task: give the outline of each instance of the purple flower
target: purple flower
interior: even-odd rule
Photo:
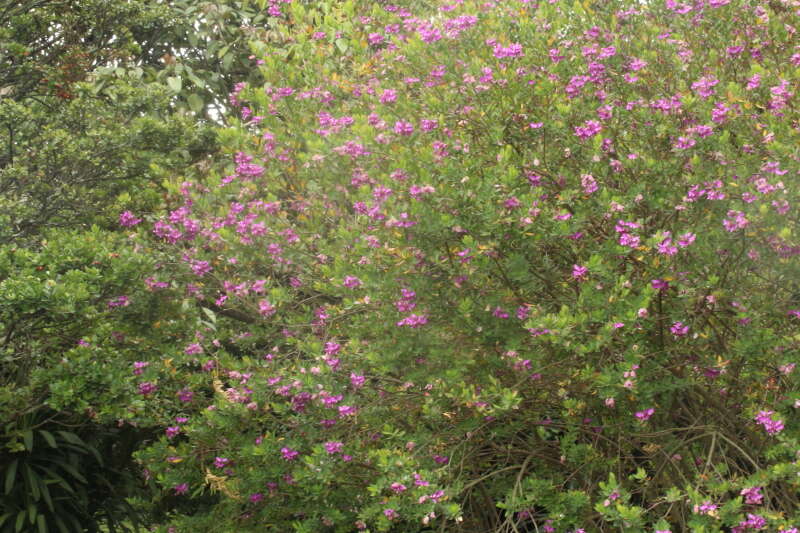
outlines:
[[[581,184],[583,188],[585,194],[590,195],[594,192],[598,190],[598,186],[596,181],[593,176],[588,174],[584,174],[581,178]]]
[[[142,219],[136,218],[132,212],[128,211],[125,211],[119,215],[119,224],[124,227],[132,227],[140,223],[141,223]]]
[[[130,302],[127,296],[123,295],[115,298],[108,302],[108,308],[120,307],[124,307],[129,306]]]
[[[587,279],[588,271],[588,267],[578,265],[574,263],[572,273],[573,278],[577,280],[584,281]]]
[[[181,429],[179,426],[169,426],[171,427],[167,427],[165,432],[167,437],[170,439],[174,438],[176,436],[180,433]]]
[[[769,435],[775,435],[784,430],[784,423],[781,419],[773,419],[774,411],[768,410],[761,410],[755,418],[756,422],[763,426],[766,431]]]
[[[679,246],[683,248],[687,247],[693,243],[696,239],[696,235],[690,232],[688,232],[680,236],[678,243]]]
[[[694,506],[693,511],[697,514],[702,514],[707,515],[717,510],[718,506],[714,504],[709,501],[703,501],[702,504]]]
[[[499,44],[495,45],[493,49],[494,57],[499,58],[505,58],[509,57],[514,58],[521,57],[523,56],[522,45],[518,43],[513,43],[507,47],[503,47]]]
[[[264,498],[263,494],[261,493],[254,493],[249,496],[250,503],[257,503],[263,500]]]
[[[635,413],[635,417],[639,420],[644,421],[648,420],[654,414],[655,410],[654,408],[650,408],[643,410]]]
[[[392,103],[396,101],[397,97],[397,91],[390,89],[386,89],[382,94],[379,101],[383,104]]]
[[[157,387],[156,385],[150,382],[143,382],[138,385],[138,391],[140,395],[146,396],[156,391]]]
[[[439,125],[437,120],[426,119],[422,119],[420,123],[420,127],[422,131],[426,132],[431,131],[438,128]]]
[[[599,133],[603,128],[601,124],[597,121],[593,120],[587,120],[583,126],[579,126],[575,127],[574,131],[576,136],[583,140],[590,138]]]
[[[715,94],[714,88],[720,81],[712,77],[704,77],[699,80],[693,83],[691,87],[700,96],[705,99]]]
[[[684,325],[682,322],[678,321],[671,326],[670,330],[676,338],[681,337],[687,335],[690,326]]]
[[[341,345],[335,342],[326,342],[324,349],[324,354],[331,356],[335,355],[341,350]]]
[[[227,458],[221,457],[216,457],[214,462],[214,466],[219,469],[223,468],[228,465],[231,461]]]
[[[655,289],[661,291],[665,291],[669,289],[669,284],[667,281],[660,279],[653,279],[651,282],[651,286]]]
[[[183,351],[187,355],[194,355],[198,354],[203,353],[203,349],[201,345],[198,343],[193,343],[186,347],[187,348]]]
[[[498,318],[505,319],[509,318],[509,313],[504,310],[503,308],[498,306],[492,312],[493,316]]]
[[[329,441],[324,443],[324,447],[327,453],[330,455],[341,452],[343,448],[343,443],[338,441]]]
[[[183,483],[173,486],[173,490],[176,494],[180,495],[185,494],[188,492],[188,484],[186,483]]]
[[[362,286],[362,281],[356,277],[352,276],[347,276],[344,278],[343,285],[348,288],[353,289]]]
[[[428,318],[423,315],[412,314],[407,317],[397,322],[396,325],[400,327],[405,326],[413,328],[417,328],[428,323]]]
[[[762,487],[758,486],[747,488],[741,490],[740,494],[745,497],[745,503],[750,504],[757,505],[762,503],[763,498],[763,494],[761,494]]]
[[[267,300],[260,300],[259,303],[259,313],[264,317],[268,317],[274,315],[276,312],[276,308]]]
[[[399,516],[397,512],[393,509],[392,508],[388,508],[383,511],[383,513],[389,520],[393,520]]]
[[[284,460],[289,461],[291,461],[295,459],[299,454],[299,452],[287,447],[283,447],[280,451]]]
[[[728,232],[734,232],[741,229],[745,228],[749,224],[749,220],[745,216],[743,212],[734,210],[730,210],[726,213],[729,218],[723,220],[723,225]]]
[[[357,412],[357,408],[353,406],[343,405],[338,407],[339,416],[341,417],[354,416]]]
[[[402,136],[410,136],[414,131],[414,126],[409,122],[400,120],[395,122],[394,128],[394,132]]]
[[[640,243],[640,239],[638,236],[627,233],[621,233],[619,237],[619,244],[634,249],[638,247]]]
[[[407,488],[406,486],[398,482],[395,482],[390,485],[391,490],[395,492],[396,493],[400,493],[408,489]]]
[[[183,389],[182,389],[177,393],[179,400],[185,403],[191,402],[193,398],[194,394],[191,390],[185,388]]]

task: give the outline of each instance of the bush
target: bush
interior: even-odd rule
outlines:
[[[238,87],[230,100],[241,120],[219,136],[231,157],[199,181],[177,180],[171,190],[172,211],[159,220],[147,220],[134,241],[161,264],[148,287],[183,302],[173,348],[152,352],[131,372],[130,393],[141,397],[137,413],[162,422],[165,436],[138,455],[162,490],[184,501],[213,493],[220,503],[175,514],[169,525],[177,531],[594,531],[789,531],[798,520],[798,346],[797,229],[798,119],[795,95],[800,55],[791,45],[796,4],[722,0],[692,3],[556,2],[465,2],[448,5],[378,6],[360,2],[285,9],[285,51],[256,46],[266,85]]]

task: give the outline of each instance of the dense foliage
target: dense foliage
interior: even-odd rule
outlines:
[[[455,531],[470,532],[572,531],[796,531],[800,524],[800,442],[797,327],[800,320],[798,193],[800,122],[795,95],[800,77],[796,2],[735,0],[657,3],[528,1],[378,4],[351,2],[268,3],[273,43],[253,41],[253,73],[230,94],[228,128],[218,130],[223,156],[166,180],[162,209],[139,210],[133,196],[117,197],[119,232],[59,233],[58,246],[8,250],[0,259],[0,304],[6,357],[20,362],[3,376],[59,413],[88,413],[98,423],[129,431],[150,496],[129,499],[158,531]],[[9,456],[44,445],[18,424]],[[37,521],[20,506],[0,520],[32,525]]]

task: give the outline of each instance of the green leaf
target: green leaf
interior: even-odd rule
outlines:
[[[206,315],[212,323],[216,323],[217,317],[216,319],[216,314],[211,310],[207,308],[203,307],[202,310]]]
[[[28,451],[32,451],[34,447],[34,436],[32,430],[28,429],[23,432],[23,438],[25,446]]]
[[[56,514],[55,519],[55,521],[56,525],[61,533],[69,533],[69,531],[62,519],[58,516]]]
[[[16,478],[16,473],[18,465],[19,460],[15,459],[11,464],[8,469],[6,473],[4,490],[5,494],[10,494],[11,491],[14,485],[14,482]]]
[[[195,94],[191,94],[187,97],[187,101],[191,110],[197,113],[201,112],[204,106],[204,101],[199,95]]]
[[[50,447],[54,448],[58,447],[55,440],[54,436],[49,431],[43,430],[39,430],[39,432],[43,437],[46,441]]]
[[[45,501],[49,510],[53,513],[55,511],[51,495],[49,491],[48,484],[46,480],[42,480],[41,487],[41,491],[43,498]]]
[[[182,80],[180,76],[171,76],[167,78],[167,85],[173,92],[177,93],[181,91],[182,85]]]
[[[60,430],[56,432],[65,440],[69,442],[83,447],[87,446],[85,442],[76,434],[68,431]]]
[[[46,533],[47,529],[44,515],[40,514],[37,517],[37,525],[39,532],[40,533]]]
[[[52,480],[57,483],[69,493],[74,495],[75,493],[74,489],[63,478],[47,467],[39,466],[39,468],[47,474],[48,474],[49,478],[46,482]]]
[[[24,523],[26,515],[26,512],[27,511],[23,510],[18,513],[15,525],[15,532],[18,533],[22,530]]]
[[[58,465],[64,470],[74,477],[76,479],[85,484],[87,483],[86,478],[75,468],[71,465],[67,463],[63,462],[59,462]]]
[[[36,502],[41,498],[40,483],[40,479],[31,468],[27,462],[22,470],[23,477],[25,481],[26,487],[29,492],[33,497]]]
[[[341,53],[345,53],[347,51],[348,47],[348,46],[347,42],[343,39],[340,38],[335,40],[335,44]]]
[[[222,64],[223,70],[228,71],[234,59],[234,55],[231,53],[227,53],[222,59]]]

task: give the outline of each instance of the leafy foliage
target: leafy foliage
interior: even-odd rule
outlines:
[[[119,234],[93,229],[88,242],[60,230],[40,250],[8,250],[3,258],[0,309],[7,324],[43,325],[42,335],[4,325],[7,361],[31,361],[21,380],[8,365],[3,376],[61,412],[87,412],[101,424],[157,431],[136,453],[151,490],[149,521],[160,531],[617,531],[796,531],[800,501],[798,474],[797,271],[798,119],[795,99],[800,53],[790,45],[797,5],[720,0],[692,3],[458,1],[436,7],[424,1],[390,5],[352,2],[265,3],[270,41],[252,42],[251,71],[227,98],[232,111],[218,135],[223,156],[164,181],[163,212],[138,196],[118,196]],[[164,80],[172,94],[184,91],[184,74],[173,69]]]
[[[170,214],[145,226],[134,242],[159,248],[161,289],[188,308],[184,344],[149,360],[136,385],[149,410],[170,413],[162,440],[138,455],[164,490],[188,498],[213,492],[222,499],[206,515],[174,516],[177,529],[211,529],[222,521],[237,530],[418,531],[432,526],[454,531],[574,530],[787,530],[798,518],[796,324],[796,195],[798,117],[792,104],[800,57],[787,43],[792,8],[733,0],[696,4],[457,2],[432,12],[429,5],[380,6],[359,2],[308,7],[293,3],[281,31],[296,40],[280,51],[257,46],[265,85],[239,86],[231,97],[241,120],[219,136],[231,158],[200,179],[173,183]]]

